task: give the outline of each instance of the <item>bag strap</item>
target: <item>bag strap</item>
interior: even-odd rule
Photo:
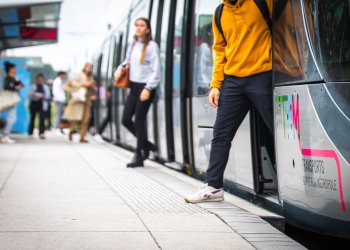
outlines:
[[[255,3],[259,9],[271,32],[272,30],[272,21],[269,14],[269,10],[267,4],[265,0],[254,0]],[[215,13],[215,23],[225,42],[227,45],[227,41],[224,35],[223,29],[221,23],[221,18],[224,6],[224,4],[222,3],[216,8]]]
[[[287,4],[288,0],[281,0],[277,1],[277,2],[274,7],[274,20],[278,20],[285,8]]]
[[[254,0],[255,3],[259,9],[268,26],[270,30],[270,33],[272,30],[272,21],[269,14],[269,10],[267,4],[265,0]]]
[[[218,6],[217,7],[215,11],[215,23],[225,42],[227,44],[226,38],[225,38],[222,27],[221,22],[221,18],[224,6],[224,4],[222,3]]]

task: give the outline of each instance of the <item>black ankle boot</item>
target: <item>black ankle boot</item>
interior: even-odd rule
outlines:
[[[144,166],[143,163],[144,160],[142,155],[140,154],[142,153],[135,153],[130,163],[127,164],[127,168],[143,167]]]
[[[157,151],[157,146],[149,141],[148,141],[147,145],[147,149],[150,151],[155,152]]]
[[[148,159],[149,155],[149,150],[142,150],[141,153],[141,157],[140,157],[143,161],[147,159]]]

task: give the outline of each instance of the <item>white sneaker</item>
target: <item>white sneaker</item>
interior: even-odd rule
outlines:
[[[0,139],[1,142],[4,143],[11,144],[16,142],[16,141],[7,136],[1,136]]]
[[[224,196],[223,189],[217,189],[207,185],[209,184],[205,184],[195,193],[191,195],[186,196],[185,199],[186,202],[191,203],[211,202],[217,202],[222,201],[224,200]]]
[[[94,137],[95,140],[100,143],[103,143],[104,141],[101,135],[100,134],[96,134]]]

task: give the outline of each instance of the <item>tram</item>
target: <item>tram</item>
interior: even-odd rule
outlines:
[[[274,134],[270,133],[256,110],[251,109],[233,140],[225,176],[225,190],[283,215],[287,223],[320,233],[346,238],[350,238],[350,34],[350,3],[345,0],[275,0],[274,5],[272,36],[273,41],[273,76]],[[94,58],[94,73],[98,83],[98,97],[94,109],[94,121],[97,128],[111,108],[112,118],[102,136],[112,143],[130,149],[135,147],[135,138],[120,124],[127,90],[113,88],[113,71],[124,59],[128,44],[132,42],[135,18],[148,17],[151,21],[154,39],[160,47],[162,79],[148,116],[148,138],[158,146],[156,160],[196,178],[203,179],[207,166],[216,112],[207,101],[212,65],[212,32],[211,27],[212,15],[221,1],[215,0],[138,0],[132,2],[129,13],[104,42]],[[107,105],[110,96],[112,105]],[[107,95],[109,89],[112,95]]]

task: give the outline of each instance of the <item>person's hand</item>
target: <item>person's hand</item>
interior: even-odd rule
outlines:
[[[41,99],[45,98],[44,97],[44,94],[42,93],[35,93],[35,96]]]
[[[140,101],[142,102],[146,101],[150,99],[151,91],[148,89],[144,88],[141,93],[140,97]]]
[[[24,86],[22,82],[21,82],[14,88],[17,90],[21,90]]]
[[[93,82],[89,81],[88,81],[84,83],[83,82],[82,86],[88,88],[92,87],[93,86]]]
[[[213,108],[218,109],[218,102],[220,93],[219,89],[214,87],[213,89],[212,87],[209,93],[208,100],[212,107],[215,107]]]
[[[121,77],[120,72],[119,66],[115,71],[114,74],[114,79],[117,80]]]

